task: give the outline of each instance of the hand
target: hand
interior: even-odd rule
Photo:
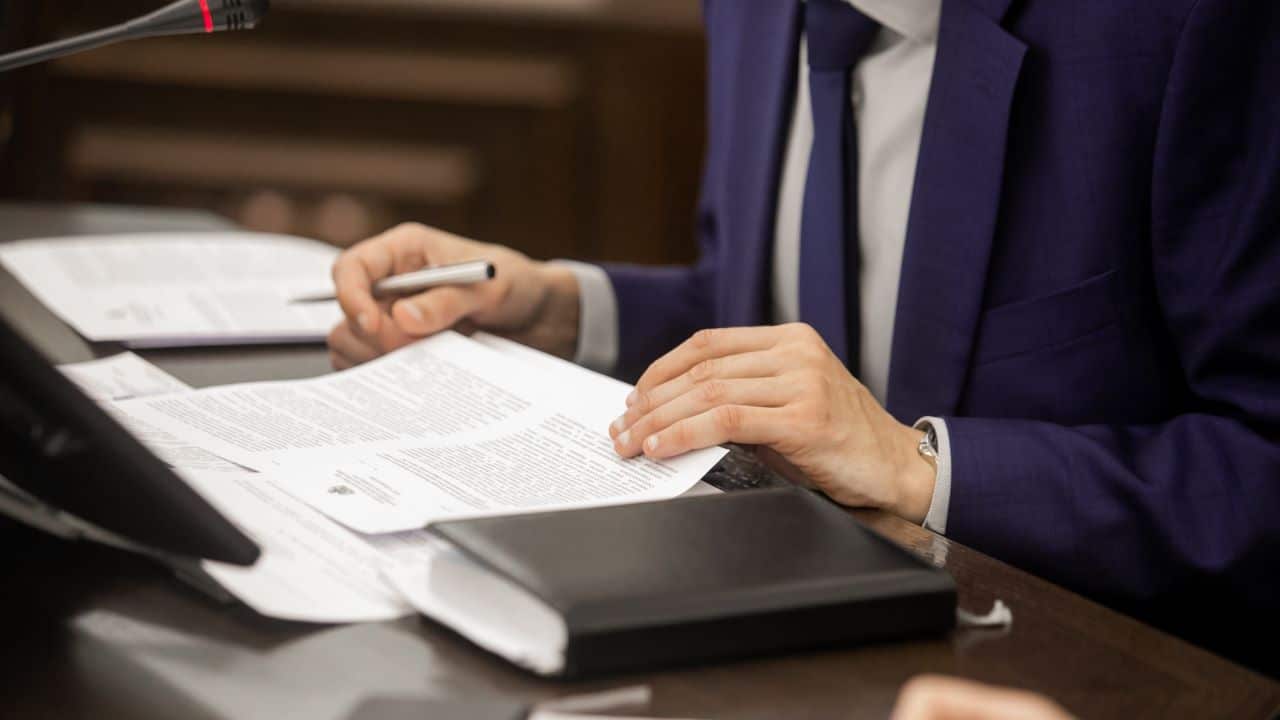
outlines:
[[[563,357],[571,357],[576,349],[579,317],[579,290],[572,271],[535,261],[509,248],[476,242],[421,225],[405,224],[352,247],[339,257],[333,268],[333,278],[345,318],[329,334],[330,359],[335,368],[342,369],[366,362],[416,340],[454,327],[465,326],[488,330]],[[410,297],[377,301],[370,290],[378,279],[427,267],[480,259],[490,260],[498,271],[494,279],[474,285],[438,287]]]
[[[1062,708],[1047,698],[1029,692],[997,688],[968,681],[938,676],[921,676],[911,680],[903,687],[890,720],[1071,720],[1071,716]]]
[[[782,326],[703,330],[649,367],[629,399],[627,411],[609,428],[617,451],[626,458],[642,453],[656,460],[728,442],[765,446],[764,457],[790,478],[821,490],[844,505],[883,508],[916,522],[923,522],[932,498],[935,472],[933,466],[919,455],[917,448],[922,432],[896,422],[850,374],[814,329],[801,323]]]

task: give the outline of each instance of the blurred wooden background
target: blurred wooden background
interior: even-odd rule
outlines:
[[[697,0],[275,0],[268,20],[255,32],[156,39],[115,46],[0,78],[0,194],[11,199],[108,202],[210,208],[255,229],[294,233],[345,245],[400,221],[417,220],[480,239],[512,245],[537,257],[576,257],[654,262],[680,262],[693,257],[693,212],[703,139],[703,41]],[[164,0],[0,0],[0,41],[9,50],[117,22],[162,5]]]

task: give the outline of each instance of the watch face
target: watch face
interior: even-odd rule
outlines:
[[[921,428],[925,434],[920,440],[918,449],[921,454],[932,458],[936,458],[938,454],[938,444],[936,431],[932,424],[926,424]]]

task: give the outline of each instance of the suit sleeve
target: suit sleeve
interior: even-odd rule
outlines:
[[[1201,0],[1187,17],[1171,68],[1156,143],[1152,187],[1152,266],[1160,310],[1171,332],[1190,397],[1184,414],[1152,426],[1065,426],[1017,420],[947,418],[952,448],[952,484],[947,529],[950,537],[1154,620],[1237,657],[1259,650],[1258,633],[1276,635],[1280,592],[1280,48],[1280,3],[1258,0]]]
[[[694,266],[645,266],[618,264],[603,265],[615,293],[619,332],[616,375],[626,378],[637,378],[650,364],[700,329],[713,326],[716,278],[714,218],[709,209],[699,211],[700,261]]]

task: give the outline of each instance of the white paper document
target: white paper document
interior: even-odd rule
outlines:
[[[280,478],[250,473],[237,474],[184,472],[183,477],[205,498],[235,523],[261,547],[261,557],[252,568],[204,561],[204,570],[245,604],[264,615],[288,620],[312,622],[363,622],[387,620],[413,613],[413,607],[381,577],[380,571],[401,562],[410,563],[414,561],[408,550],[385,553],[283,491]],[[401,547],[413,548],[406,540]]]
[[[289,304],[292,296],[331,287],[330,268],[339,251],[322,243],[286,236],[246,233],[151,233],[131,235],[89,236],[21,241],[0,246],[0,262],[50,309],[90,341],[120,341],[135,347],[152,347],[267,342],[319,341],[342,316],[336,302]]]
[[[249,469],[231,462],[203,447],[183,439],[165,430],[140,419],[113,403],[108,403],[102,407],[109,414],[144,446],[168,465],[176,470],[233,473],[251,472]]]
[[[444,333],[352,370],[312,380],[230,386],[180,395],[124,401],[119,409],[145,423],[244,466],[287,477],[287,491],[362,534],[413,530],[435,520],[668,499],[688,491],[725,453],[716,447],[663,462],[618,458],[607,435],[608,420],[621,411],[626,386],[619,384],[606,394],[565,379],[564,373],[588,371],[524,361],[454,333]]]
[[[186,406],[185,402],[203,394],[216,395],[229,388],[195,391],[137,355],[128,353],[61,368],[214,506],[255,540],[263,551],[259,563],[249,568],[206,562],[203,568],[224,588],[263,615],[296,621],[331,623],[382,621],[415,612],[415,606],[390,579],[440,566],[442,543],[423,530],[366,535],[350,530],[296,497],[300,488],[327,486],[344,462],[366,467],[376,457],[363,454],[361,442],[394,449],[401,440],[364,440],[331,448],[302,446],[274,453],[244,453],[239,460],[251,460],[270,472],[259,473],[221,458],[218,453],[232,451],[234,443],[218,442],[153,409],[155,404]],[[584,445],[592,445],[603,436],[604,416],[615,411],[630,386],[505,340],[481,336],[477,342],[448,334],[385,364],[389,367],[369,367],[354,387],[369,392],[362,412],[352,411],[339,428],[361,421],[369,408],[383,407],[388,398],[405,394],[397,384],[406,380],[433,398],[438,410],[464,400],[423,386],[448,379],[457,393],[475,393],[489,410],[454,411],[457,429],[438,418],[426,424],[440,437],[488,437],[519,433],[520,422],[560,415],[581,424],[576,418],[594,414],[590,429],[583,423]],[[575,411],[534,411],[533,404],[546,392],[563,396]],[[483,497],[492,478],[467,491]],[[539,390],[522,393],[512,386],[532,382]],[[406,378],[393,371],[399,363],[413,366],[402,371],[417,373]],[[438,364],[444,362],[467,371],[444,372]],[[667,489],[673,495],[690,482],[682,480]],[[489,387],[485,374],[495,374],[502,382]],[[465,488],[469,480],[461,474],[453,481]],[[406,436],[412,439],[425,436],[421,428]],[[486,436],[482,428],[506,428]],[[400,408],[403,413],[422,412],[421,408]],[[317,381],[270,385],[303,385]],[[596,398],[599,407],[582,398]],[[552,439],[563,443],[572,435]]]
[[[435,538],[417,563],[391,566],[383,571],[388,582],[421,613],[453,629],[481,647],[539,674],[552,675],[563,670],[569,631],[561,614],[534,595],[506,578],[476,563],[447,542]]]
[[[85,362],[61,365],[59,369],[145,446],[170,466],[179,469],[225,472],[246,472],[244,468],[229,462],[203,448],[190,444],[161,429],[133,416],[112,401],[156,396],[191,391],[189,386],[133,353],[126,352],[109,357]]]
[[[424,533],[364,540],[280,489],[279,478],[257,473],[223,460],[206,449],[184,441],[127,413],[108,400],[147,397],[190,392],[189,386],[133,353],[122,353],[111,357],[61,366],[60,370],[84,389],[156,455],[176,469],[179,475],[213,506],[255,540],[263,554],[254,567],[243,567],[205,561],[202,567],[231,594],[263,615],[289,620],[326,623],[380,621],[413,613],[413,608],[380,576],[380,569],[399,563],[413,564],[428,547]]]
[[[125,352],[113,356],[85,362],[62,365],[58,368],[91,398],[100,403],[107,401],[153,396],[190,390],[189,386],[133,353]]]
[[[582,367],[574,363],[498,336],[478,331],[470,338],[519,362],[528,363],[537,367],[545,382],[554,384],[560,397],[574,409],[575,416],[584,419],[591,428],[606,427],[622,412],[627,397],[635,387],[611,377]],[[685,492],[683,496],[714,494],[724,492],[701,480]]]
[[[571,362],[501,337],[478,331],[470,339],[512,360],[535,369],[541,382],[554,387],[557,398],[565,408],[571,408],[576,416],[595,427],[606,428],[626,408],[625,401],[634,386],[605,375],[589,370]]]

